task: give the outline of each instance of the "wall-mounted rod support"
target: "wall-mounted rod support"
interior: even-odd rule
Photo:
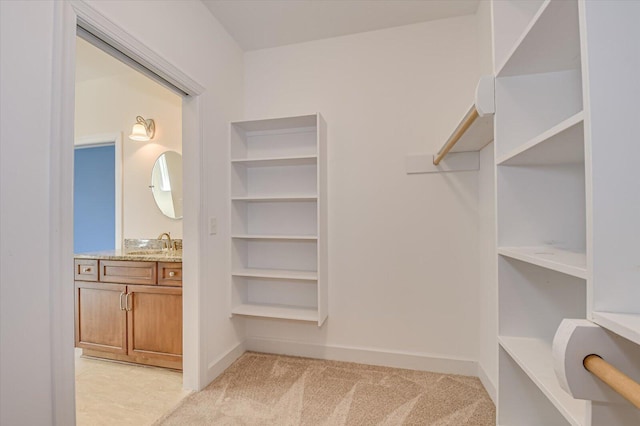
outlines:
[[[434,158],[433,163],[434,165],[438,165],[460,139],[462,136],[479,116],[478,112],[474,104],[471,108],[445,144]]]
[[[640,410],[640,384],[636,382],[597,355],[593,354],[584,358],[583,362],[584,368],[593,374],[634,405]]]

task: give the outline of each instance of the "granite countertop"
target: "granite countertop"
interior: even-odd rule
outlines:
[[[111,250],[95,252],[81,253],[74,254],[74,258],[79,259],[115,260],[148,261],[171,262],[182,262],[182,250],[165,251],[153,250],[123,250],[119,249],[117,250]]]

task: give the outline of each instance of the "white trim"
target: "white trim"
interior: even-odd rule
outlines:
[[[203,294],[203,284],[206,280],[201,267],[201,260],[206,252],[205,242],[201,231],[207,229],[203,221],[203,180],[203,149],[202,136],[203,132],[202,103],[198,97],[183,98],[182,107],[182,117],[183,141],[182,152],[184,163],[192,166],[183,168],[183,239],[186,243],[183,247],[183,361],[183,388],[191,390],[201,390],[208,384],[206,368],[207,339],[204,314],[207,310],[206,299]],[[185,144],[184,141],[193,141],[193,144]]]
[[[93,134],[81,137],[75,139],[74,144],[76,147],[81,146],[98,146],[104,143],[108,144],[117,142],[122,143],[122,132],[112,132],[108,133]]]
[[[439,356],[430,354],[393,351],[387,351],[371,348],[363,348],[333,345],[325,345],[305,343],[291,341],[253,337],[248,337],[245,341],[245,350],[269,353],[307,357],[311,358],[332,360],[384,366],[434,372],[446,374],[455,374],[471,376],[477,376],[478,371],[477,362],[472,360]]]
[[[52,425],[75,425],[75,411],[74,320],[75,302],[68,285],[74,278],[70,265],[73,253],[73,225],[73,144],[69,142],[74,140],[75,42],[76,16],[67,2],[54,2],[54,12],[52,58],[51,127],[49,201],[49,265],[51,358],[52,408],[53,414]]]
[[[181,70],[149,48],[128,32],[104,16],[89,4],[82,0],[68,0],[73,7],[77,15],[77,24],[106,43],[164,79],[190,96],[196,96],[204,93],[205,88]]]
[[[497,389],[495,384],[490,378],[480,363],[478,363],[477,376],[480,380],[485,389],[496,406],[497,406]]]
[[[95,134],[77,138],[74,143],[74,148],[79,149],[114,144],[115,148],[115,249],[122,249],[123,238],[123,163],[122,132],[114,132],[112,133]]]
[[[246,352],[245,342],[241,342],[234,346],[224,354],[215,360],[210,363],[207,367],[207,381],[211,382],[221,374],[234,362],[243,354]]]
[[[52,96],[50,178],[50,221],[49,232],[51,308],[50,313],[53,425],[75,425],[74,322],[74,295],[68,291],[68,283],[73,281],[73,274],[69,265],[73,255],[73,193],[73,144],[69,142],[74,140],[75,41],[78,22],[82,22],[84,29],[98,33],[103,39],[163,77],[192,96],[204,93],[204,87],[191,78],[83,1],[67,0],[54,3],[54,27],[52,57]],[[201,114],[199,109],[184,108],[183,113],[183,149],[185,161],[192,165],[193,172],[185,175],[185,214],[192,219],[184,222],[186,241],[194,247],[184,251],[185,283],[183,290],[183,329],[198,331],[184,333],[183,348],[184,359],[183,386],[187,389],[199,389],[207,383],[207,371],[198,360],[206,354],[206,346],[202,343],[205,333],[202,329],[202,301],[198,301],[203,280],[200,273],[201,239],[200,207],[201,203],[201,182],[188,179],[200,179],[202,166],[198,154],[202,148]],[[191,99],[184,104],[198,104],[198,99]],[[185,141],[196,149],[184,149]]]

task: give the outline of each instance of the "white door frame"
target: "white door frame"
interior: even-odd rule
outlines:
[[[185,243],[183,262],[185,282],[183,290],[183,386],[187,389],[200,389],[205,386],[207,369],[203,331],[201,287],[203,282],[200,265],[203,254],[203,231],[204,227],[202,207],[201,160],[202,144],[200,96],[206,89],[182,71],[179,67],[160,56],[84,1],[65,0],[54,3],[52,95],[50,184],[51,225],[49,238],[51,306],[50,313],[53,413],[53,425],[75,425],[74,329],[74,296],[68,285],[74,280],[72,271],[73,247],[73,180],[75,61],[76,28],[78,24],[115,48],[165,79],[189,95],[183,98],[183,157],[186,165],[184,176],[184,215],[183,236]]]
[[[115,149],[115,225],[115,248],[118,249],[122,248],[123,236],[123,173],[122,135],[121,131],[111,133],[95,134],[82,137],[75,140],[74,148],[86,148],[113,144]]]

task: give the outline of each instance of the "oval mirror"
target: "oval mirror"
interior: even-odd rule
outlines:
[[[173,151],[168,151],[161,154],[156,160],[152,171],[151,182],[151,188],[156,204],[163,214],[172,219],[181,219],[183,215],[182,210],[183,201],[182,182],[182,155]]]

